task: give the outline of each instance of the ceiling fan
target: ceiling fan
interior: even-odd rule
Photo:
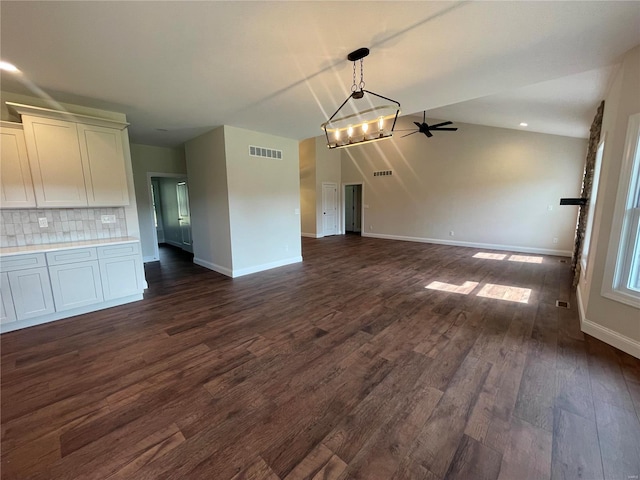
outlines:
[[[459,129],[456,127],[445,127],[452,124],[451,120],[433,125],[428,125],[426,122],[426,110],[423,113],[423,123],[413,122],[419,129],[400,137],[401,138],[418,133],[424,133],[427,137],[431,137],[434,135],[430,132],[437,131],[456,131]]]

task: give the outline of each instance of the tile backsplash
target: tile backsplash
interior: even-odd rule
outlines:
[[[124,208],[120,207],[113,208],[85,208],[63,209],[1,209],[0,236],[0,247],[34,245],[97,239],[114,238],[128,236]],[[102,223],[102,215],[115,215],[115,223]],[[39,222],[40,218],[47,218],[48,227],[40,227]]]

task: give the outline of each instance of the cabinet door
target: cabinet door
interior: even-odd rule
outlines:
[[[129,200],[122,141],[122,131],[112,128],[77,124],[88,200],[88,206],[120,206],[129,204]]]
[[[1,149],[0,156],[0,208],[27,208],[36,206],[35,198],[22,126],[15,126],[9,127],[3,125],[0,129],[0,145]]]
[[[16,319],[15,311],[10,289],[9,285],[8,274],[6,273],[0,273],[0,324],[9,323],[15,321]]]
[[[128,296],[141,293],[144,289],[143,268],[140,255],[134,256],[118,257],[103,259],[99,260],[105,300],[109,300]]]
[[[37,206],[42,207],[64,207],[87,206],[87,200],[84,177],[76,124],[72,122],[22,115],[27,150],[32,173]]]
[[[48,272],[46,267],[37,268],[8,272],[8,277],[14,305],[17,320],[24,320],[55,312]]]
[[[98,261],[94,260],[92,261],[50,266],[49,271],[55,304],[56,311],[62,311],[102,302],[103,298],[102,286],[99,269]]]

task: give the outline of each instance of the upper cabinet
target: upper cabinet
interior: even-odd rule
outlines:
[[[72,207],[87,206],[87,197],[76,123],[67,121],[23,115],[22,119],[25,131],[26,144],[33,177],[36,199],[38,207]]]
[[[129,204],[129,200],[124,159],[122,143],[122,135],[121,131],[111,128],[81,124],[77,124],[78,130],[80,149],[83,164],[84,178],[89,206],[121,206]]]
[[[111,120],[10,103],[6,103],[10,110],[20,115],[23,123],[27,154],[33,179],[36,203],[37,207],[64,208],[90,206],[121,206],[129,204],[129,200],[123,143],[127,138],[123,132],[127,124]]]
[[[0,122],[0,145],[1,149],[0,156],[0,208],[31,208],[36,206],[35,198],[22,125],[9,122]]]

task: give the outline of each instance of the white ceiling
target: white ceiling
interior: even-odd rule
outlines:
[[[400,101],[404,114],[427,110],[430,117],[501,126],[527,121],[531,130],[584,137],[617,57],[640,42],[640,2],[593,1],[545,2],[157,2],[16,2],[0,1],[0,56],[20,68],[24,76],[15,78],[3,71],[0,79],[2,90],[34,94],[27,85],[34,84],[58,100],[127,113],[132,142],[174,146],[222,123],[297,139],[320,135],[320,124],[341,104],[351,88],[352,66],[345,55],[363,45],[372,49],[364,64],[367,88]]]

